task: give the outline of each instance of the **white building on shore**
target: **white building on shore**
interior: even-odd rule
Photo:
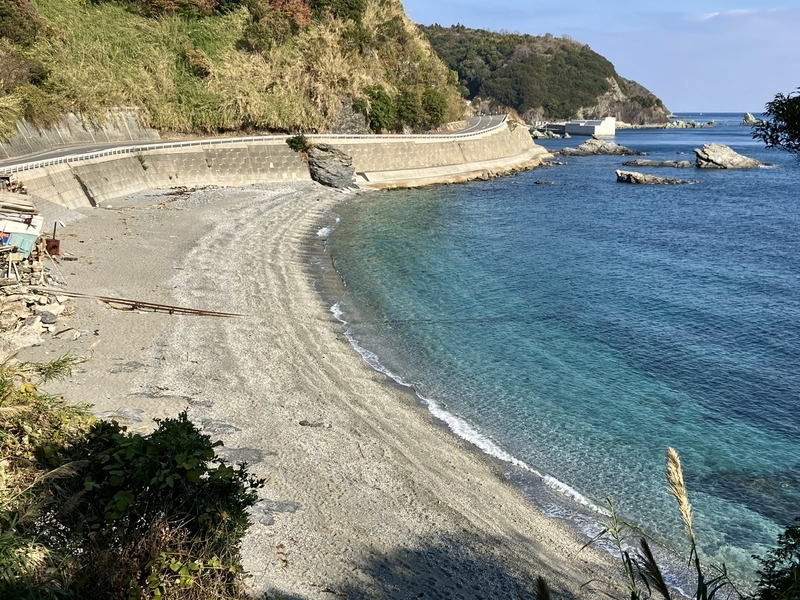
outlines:
[[[605,137],[615,136],[616,126],[616,118],[610,116],[600,120],[571,120],[565,124],[565,132],[571,135],[579,135]]]

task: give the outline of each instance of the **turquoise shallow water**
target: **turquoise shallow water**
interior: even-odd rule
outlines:
[[[624,159],[612,157],[569,158],[567,163],[497,180],[413,191],[377,193],[337,208],[337,221],[326,246],[347,288],[334,308],[357,347],[375,365],[411,387],[454,429],[487,451],[509,461],[509,473],[549,514],[568,519],[590,534],[604,518],[593,510],[610,496],[619,512],[669,549],[685,551],[683,527],[663,479],[666,446],[675,446],[683,460],[702,552],[746,580],[754,566],[749,556],[772,546],[779,531],[800,513],[800,375],[796,367],[800,349],[800,162],[785,153],[767,150],[750,139],[748,127],[719,125],[712,129],[622,131],[616,141],[659,158],[693,158],[692,147],[717,141],[775,166],[751,171],[641,170],[670,176],[701,179],[698,185],[653,187],[616,184],[614,173]],[[579,144],[579,139],[552,142],[551,147]]]

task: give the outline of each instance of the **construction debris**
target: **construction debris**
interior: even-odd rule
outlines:
[[[10,175],[4,174],[0,174],[0,191],[11,192],[19,194],[27,194],[27,188],[23,183],[14,179]]]

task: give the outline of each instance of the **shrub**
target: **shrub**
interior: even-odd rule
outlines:
[[[311,8],[307,0],[273,0],[271,4],[273,8],[279,11],[294,23],[298,27],[310,25],[312,15]]]
[[[247,24],[243,32],[243,37],[240,45],[249,51],[254,52],[265,53],[272,49],[275,45],[279,45],[285,42],[292,34],[292,28],[291,24],[286,17],[277,11],[273,11],[263,16],[259,21]]]
[[[15,93],[19,95],[21,99],[24,112],[23,116],[30,123],[37,127],[42,128],[48,127],[58,121],[62,113],[61,109],[52,97],[40,88],[32,84],[28,83],[15,88]]]
[[[196,588],[200,597],[234,597],[238,589],[240,572],[239,542],[249,525],[246,509],[257,501],[256,490],[264,484],[248,474],[245,465],[231,466],[215,455],[215,448],[222,444],[199,432],[183,411],[176,419],[156,420],[158,427],[149,437],[130,433],[116,423],[98,422],[89,432],[86,440],[72,455],[73,460],[86,461],[86,466],[62,486],[66,492],[58,506],[60,523],[70,529],[69,544],[78,544],[82,551],[80,570],[83,576],[76,586],[87,597],[155,597],[166,595],[169,588]]]
[[[91,419],[85,406],[68,406],[62,398],[46,394],[39,389],[42,383],[67,376],[80,358],[68,355],[47,364],[19,363],[9,359],[0,364],[0,598],[56,597],[62,590],[62,566],[66,564],[68,554],[63,547],[54,547],[39,525],[48,512],[53,498],[52,485],[59,477],[72,475],[75,464],[70,465],[70,448],[82,441]]]
[[[397,110],[393,100],[381,85],[374,85],[363,90],[369,101],[369,107],[368,116],[370,129],[374,132],[389,131],[393,129],[397,120]]]
[[[131,434],[116,423],[93,422],[85,406],[70,406],[61,398],[48,395],[38,388],[42,382],[67,375],[79,359],[68,355],[48,364],[3,362],[0,366],[0,599],[93,598],[128,600],[135,598],[241,598],[240,541],[248,526],[247,508],[256,501],[256,490],[264,483],[248,474],[245,465],[230,466],[216,456],[215,448],[222,444],[199,432],[183,412],[175,419],[159,420],[157,429],[148,436]]]
[[[306,152],[312,145],[302,132],[296,135],[291,137],[286,140],[287,145],[295,152]]]
[[[29,46],[34,42],[36,37],[43,25],[37,15],[36,8],[30,0],[0,0],[0,38],[5,38],[16,44],[23,46]]]
[[[767,553],[765,557],[753,556],[762,565],[758,571],[759,579],[755,596],[759,600],[800,600],[800,518],[795,518],[795,525],[788,526],[784,532],[778,536],[777,547]]]
[[[330,11],[335,16],[343,20],[351,20],[357,22],[361,21],[366,11],[367,5],[367,0],[312,0],[311,6],[314,14],[319,15],[326,11]]]

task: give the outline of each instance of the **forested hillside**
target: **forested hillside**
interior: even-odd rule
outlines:
[[[167,131],[208,133],[239,130],[327,130],[356,106],[373,130],[424,129],[461,117],[462,105],[455,86],[456,81],[404,13],[398,0],[0,0],[0,137],[14,133],[14,123],[22,117],[41,127],[52,123],[63,113],[102,114],[106,107],[137,107],[150,126]]]
[[[609,112],[621,120],[633,123],[666,122],[667,110],[660,99],[638,84],[620,77],[611,63],[588,46],[566,37],[557,38],[549,34],[542,36],[502,33],[471,29],[458,25],[447,28],[438,25],[419,26],[437,53],[450,69],[458,73],[461,94],[468,98],[490,99],[496,105],[512,108],[532,120],[539,118],[558,119],[603,117]]]

